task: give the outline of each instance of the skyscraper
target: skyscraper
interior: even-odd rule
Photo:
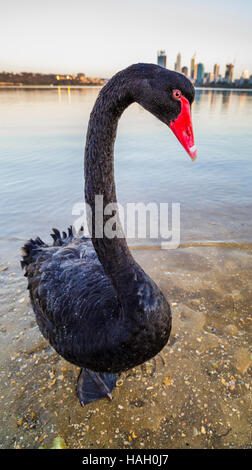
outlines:
[[[197,66],[197,81],[198,83],[202,83],[203,82],[204,72],[204,65],[202,63],[198,63]]]
[[[181,72],[181,56],[180,52],[177,54],[177,58],[175,63],[175,67],[174,67],[176,72]]]
[[[197,72],[198,64],[195,64],[194,66],[194,70],[193,77],[191,77],[195,80],[197,80]]]
[[[196,54],[195,53],[191,60],[191,75],[190,73],[191,79],[194,79],[195,65],[196,58]]]
[[[160,50],[159,52],[158,50],[157,57],[157,63],[158,65],[163,67],[166,68],[166,54],[165,50]]]
[[[214,67],[213,71],[214,75],[214,79],[217,79],[219,75],[219,72],[220,68],[219,64],[215,64]]]
[[[233,80],[233,73],[234,65],[232,64],[226,64],[225,79],[226,80],[232,82]]]

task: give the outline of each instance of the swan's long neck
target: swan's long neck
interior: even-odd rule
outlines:
[[[101,91],[91,114],[88,128],[85,155],[85,199],[91,208],[92,216],[92,241],[99,259],[103,266],[106,273],[111,279],[118,292],[123,286],[131,286],[136,280],[136,273],[139,268],[139,275],[142,270],[135,262],[128,248],[124,235],[119,237],[109,238],[105,235],[104,230],[107,222],[111,217],[111,215],[101,217],[102,214],[98,212],[98,207],[95,207],[95,197],[98,195],[103,196],[103,209],[110,203],[116,203],[116,191],[114,177],[114,144],[116,136],[118,121],[124,109],[134,101],[129,84],[124,77],[117,74]],[[98,227],[98,234],[95,225],[98,219],[102,220],[102,230]],[[118,216],[117,227],[117,234],[120,224],[119,217]]]

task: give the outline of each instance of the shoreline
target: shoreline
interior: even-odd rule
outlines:
[[[63,89],[80,89],[85,88],[83,89],[92,88],[101,88],[105,85],[73,85],[71,86],[63,85],[12,85],[5,84],[7,85],[0,85],[0,90],[3,89],[54,89],[56,90],[60,88]],[[241,91],[252,92],[252,88],[226,87],[217,87],[205,86],[201,87],[199,86],[195,86],[196,91],[197,90],[206,90],[227,91]]]
[[[80,89],[85,88],[83,89],[96,88],[101,88],[105,85],[74,85],[70,86],[64,85],[57,85],[59,86],[53,85],[0,85],[0,89],[55,89],[55,90],[64,88],[65,89]]]
[[[233,240],[211,240],[207,239],[205,240],[189,240],[181,241],[177,247],[170,249],[175,249],[195,247],[216,247],[231,248],[252,249],[252,240],[239,240],[241,241]],[[166,250],[166,248],[162,248],[161,243],[166,243],[165,239],[161,242],[157,241],[158,242],[150,241],[145,244],[141,242],[133,241],[131,244],[130,239],[126,238],[127,244],[131,250],[157,250],[162,249]],[[17,237],[0,237],[0,242],[17,242],[26,243],[29,238]],[[77,235],[76,238],[80,238]]]

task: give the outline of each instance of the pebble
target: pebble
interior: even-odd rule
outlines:
[[[193,435],[196,436],[199,434],[199,433],[196,427],[193,427]]]
[[[171,385],[174,381],[172,377],[171,376],[167,376],[163,381],[163,384],[167,387]]]
[[[194,306],[199,306],[201,302],[201,300],[197,299],[191,299],[191,304],[196,305]]]

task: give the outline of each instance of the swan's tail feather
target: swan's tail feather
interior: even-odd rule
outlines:
[[[41,254],[44,248],[51,248],[47,244],[42,241],[38,236],[35,240],[31,239],[22,247],[22,254],[23,256],[21,261],[21,265],[22,269],[26,268],[25,274],[23,275],[27,276],[27,268],[29,265],[35,261],[39,253]],[[68,227],[68,235],[64,230],[61,235],[59,230],[55,228],[52,229],[53,233],[50,235],[53,239],[53,247],[57,247],[61,246],[66,245],[71,242],[74,237],[72,226]]]
[[[35,240],[31,239],[23,246],[21,250],[22,252],[23,257],[21,261],[21,265],[22,269],[26,268],[30,263],[32,263],[37,255],[38,251],[40,251],[42,247],[46,247],[49,246],[45,244],[40,238],[41,237],[37,237]],[[26,271],[25,276],[27,276],[27,272]]]
[[[71,240],[73,237],[73,232],[72,227],[71,225],[68,229],[68,235],[63,231],[61,236],[59,229],[54,228],[51,230],[55,233],[50,234],[54,241],[53,246],[61,246],[67,242],[71,241]]]

